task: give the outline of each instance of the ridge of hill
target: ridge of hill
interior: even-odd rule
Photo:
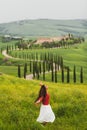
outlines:
[[[48,92],[50,93],[51,99],[50,103],[55,114],[56,118],[54,122],[55,123],[50,124],[50,123],[45,126],[45,128],[44,128],[37,122],[36,121],[37,118],[39,113],[40,105],[36,106],[34,105],[34,101],[36,98],[38,94],[39,86],[39,81],[34,80],[28,81],[14,77],[2,74],[1,76],[0,74],[0,129],[7,130],[25,130],[23,129],[30,130],[44,130],[42,129],[49,130],[57,130],[55,129],[64,130],[72,130],[77,129],[82,130],[86,130],[87,126],[87,86],[84,84],[66,84],[43,82],[44,84],[48,85]]]
[[[29,37],[43,37],[58,36],[65,35],[69,33],[71,33],[75,35],[79,35],[82,36],[87,37],[87,20],[60,20],[44,19],[39,19],[35,20],[24,20],[18,21],[7,23],[0,24],[0,35],[7,35],[7,34],[16,36]]]

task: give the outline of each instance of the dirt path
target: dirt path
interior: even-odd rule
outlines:
[[[3,50],[2,52],[2,56],[3,55],[7,58],[14,59],[18,59],[20,58],[16,58],[11,56],[7,54],[6,50]],[[28,74],[30,75],[26,75],[26,80],[33,80],[33,74]]]
[[[5,49],[3,52],[2,50],[2,55],[3,55],[7,58],[13,58],[13,57],[7,54]]]
[[[14,59],[18,59],[20,58],[16,58],[11,56],[7,54],[6,50],[3,50],[2,52],[2,56],[3,55],[7,58]]]
[[[30,75],[26,75],[26,80],[33,80],[33,74],[28,74]]]

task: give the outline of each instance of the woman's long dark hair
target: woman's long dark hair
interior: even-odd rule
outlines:
[[[45,85],[42,85],[39,92],[37,99],[36,98],[35,102],[41,97],[45,97],[46,95],[47,94]]]

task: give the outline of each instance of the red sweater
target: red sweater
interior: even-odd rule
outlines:
[[[41,101],[43,105],[48,105],[50,100],[50,98],[49,94],[45,94],[47,95],[44,97],[40,97],[39,101],[40,99],[40,103]]]

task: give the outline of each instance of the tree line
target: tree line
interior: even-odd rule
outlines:
[[[35,39],[31,40],[33,39],[27,40],[22,40],[24,39],[19,40],[15,43],[15,47],[13,48],[18,48],[19,50],[24,49],[22,50],[27,49],[32,49],[37,48],[35,49],[40,48],[48,48],[63,47],[70,47],[68,46],[72,45],[84,42],[85,40],[85,38],[81,36],[75,36],[71,34],[69,34],[65,36],[61,36],[63,37],[59,39],[61,40],[54,40],[50,42],[51,41],[45,41],[45,40],[41,43],[37,43],[36,45],[37,40]]]
[[[46,76],[47,72],[49,74],[50,72],[50,77],[51,81],[56,83],[60,81],[58,80],[59,78],[58,73],[60,73],[61,78],[61,82],[64,83],[66,81],[68,83],[72,82],[71,81],[70,73],[73,73],[72,79],[74,83],[78,82],[77,77],[76,68],[75,64],[72,71],[70,70],[69,66],[65,67],[64,66],[62,62],[63,62],[62,60],[60,64],[57,63],[59,62],[53,62],[53,59],[51,62],[41,61],[37,62],[39,61],[30,61],[29,64],[30,73],[34,74],[33,75],[33,79],[38,79],[39,81],[41,74],[42,76],[42,80],[46,81],[44,80],[46,80]],[[80,73],[79,77],[80,83],[83,83],[83,78],[84,80],[83,73],[83,67],[80,68]],[[27,68],[28,66],[26,62],[24,65],[24,78],[26,79],[27,72]],[[18,65],[18,77],[21,78],[21,65]],[[66,73],[66,78],[64,74],[64,73]]]

